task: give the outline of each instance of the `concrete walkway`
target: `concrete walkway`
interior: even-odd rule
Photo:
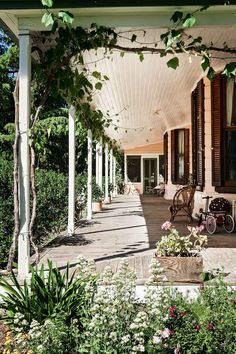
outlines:
[[[131,267],[135,269],[138,277],[138,283],[143,283],[148,276],[148,267],[155,251],[155,247],[156,243],[164,233],[161,229],[162,223],[169,219],[169,215],[168,206],[170,202],[160,197],[154,196],[146,196],[122,195],[113,199],[112,204],[106,205],[103,212],[95,214],[91,223],[85,223],[79,226],[76,230],[75,236],[71,237],[63,236],[58,237],[46,248],[42,254],[41,262],[46,263],[48,258],[56,265],[63,268],[68,261],[72,267],[76,265],[77,257],[81,255],[96,261],[98,271],[101,271],[106,265],[110,265],[115,272],[121,259],[126,257],[129,262]],[[227,282],[234,282],[236,275],[236,233],[226,234],[220,228],[217,233],[209,237],[208,248],[202,253],[204,262],[204,270],[208,272],[212,272],[223,267]],[[188,221],[183,217],[175,219],[175,226],[183,235],[188,233],[186,226]],[[195,221],[192,225],[196,225]]]

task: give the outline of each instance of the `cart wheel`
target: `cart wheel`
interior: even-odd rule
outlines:
[[[216,230],[216,221],[214,217],[215,216],[207,216],[206,221],[206,229],[209,234],[214,234]]]
[[[226,232],[229,233],[233,232],[235,225],[235,223],[233,217],[230,215],[226,215],[224,220],[224,224],[223,225]]]

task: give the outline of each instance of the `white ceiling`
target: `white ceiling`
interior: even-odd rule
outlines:
[[[167,68],[166,63],[171,57],[162,58],[158,55],[146,54],[144,61],[140,62],[138,55],[131,53],[126,53],[122,58],[119,52],[114,52],[109,58],[105,58],[102,50],[96,52],[85,53],[85,61],[90,69],[99,71],[108,76],[110,80],[103,85],[102,90],[94,93],[94,104],[106,115],[108,111],[113,121],[112,125],[107,129],[107,133],[111,138],[116,139],[123,149],[155,143],[162,140],[164,132],[171,128],[183,127],[190,124],[191,116],[190,98],[191,92],[204,74],[200,66],[200,59],[183,54],[179,55],[180,67],[176,70]],[[205,28],[188,29],[188,33],[203,37],[206,42],[211,42],[221,47],[225,41],[230,45],[236,46],[236,27],[227,28],[217,27]],[[128,30],[135,33],[142,42],[152,43],[158,40],[163,30],[151,29],[145,29],[146,35],[134,28]],[[225,61],[214,59],[214,68],[218,70],[224,66]],[[131,45],[126,39],[121,39],[119,45]],[[113,130],[116,125],[119,130]],[[130,35],[125,32],[124,36]]]

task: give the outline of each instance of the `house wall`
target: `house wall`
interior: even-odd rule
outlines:
[[[129,194],[143,194],[143,182],[144,178],[143,173],[143,159],[148,158],[157,158],[157,175],[159,172],[158,159],[159,155],[163,155],[163,142],[159,142],[159,143],[147,145],[148,146],[142,146],[131,149],[128,149],[124,150],[124,160],[125,158],[124,164],[125,168],[124,169],[125,174],[124,178],[125,182],[125,192]],[[132,182],[128,180],[127,171],[127,156],[141,156],[141,182]]]
[[[219,193],[215,191],[215,187],[212,184],[212,164],[211,162],[212,158],[211,154],[212,152],[211,129],[211,85],[209,80],[206,78],[204,79],[205,101],[205,186],[202,192],[197,190],[195,194],[194,207],[193,216],[199,212],[199,208],[205,208],[205,200],[202,200],[202,196],[212,196],[213,198],[222,197],[226,199],[231,201],[236,199],[236,194],[225,193]]]
[[[198,213],[200,208],[205,208],[205,200],[202,199],[203,196],[212,196],[213,198],[222,197],[231,201],[236,200],[236,194],[224,193],[215,192],[215,188],[212,184],[212,148],[211,125],[211,83],[206,77],[204,80],[204,97],[205,119],[205,136],[204,140],[205,144],[205,184],[203,190],[204,191],[196,190],[194,198],[194,203],[193,218]],[[178,185],[173,185],[171,181],[171,133],[170,135],[171,129],[168,132],[168,182],[166,186],[165,195],[165,199],[172,199],[176,191],[180,186]],[[189,126],[190,132],[190,140],[189,144],[190,150],[190,174],[192,170],[192,145],[191,126]]]

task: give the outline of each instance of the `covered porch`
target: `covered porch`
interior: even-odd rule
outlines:
[[[101,271],[107,265],[111,266],[115,272],[122,258],[126,258],[137,273],[138,283],[144,283],[149,275],[148,271],[151,259],[154,256],[156,243],[166,232],[161,229],[161,225],[171,217],[168,208],[170,201],[160,197],[148,195],[121,195],[113,199],[112,204],[106,205],[105,209],[100,213],[95,214],[92,222],[79,225],[75,230],[75,236],[68,238],[66,234],[58,236],[55,240],[44,249],[41,255],[41,263],[47,263],[48,258],[56,265],[63,269],[69,261],[72,269],[76,264],[78,256],[81,255],[96,261],[97,269]],[[225,233],[220,227],[216,234],[208,236],[208,246],[206,250],[202,252],[204,269],[205,272],[213,272],[217,269],[222,269],[226,275],[225,280],[230,283],[235,281],[236,273],[235,265],[236,249],[236,239],[235,232],[230,234]],[[188,234],[187,227],[188,223],[186,217],[176,217],[174,224],[181,234]],[[193,221],[192,226],[195,226],[197,222]]]

